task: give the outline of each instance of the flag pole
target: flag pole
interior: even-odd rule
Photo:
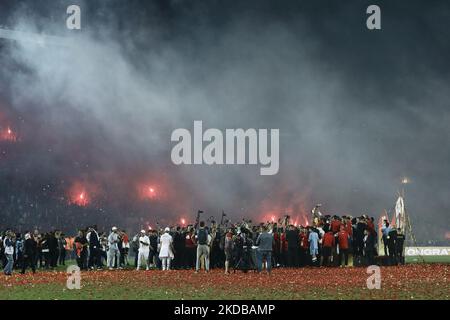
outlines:
[[[402,187],[402,192],[401,196],[403,197],[403,208],[404,212],[403,223],[404,230],[401,231],[404,232],[405,238],[405,243],[406,241],[406,235],[409,234],[413,243],[413,244],[417,249],[417,243],[415,235],[413,231],[411,221],[408,212],[406,208],[405,193],[405,187]],[[410,182],[409,179],[405,178],[402,180],[402,184],[405,185]],[[425,260],[423,256],[418,251],[418,255],[422,262],[425,263]],[[405,254],[405,245],[403,248],[403,257],[405,257],[404,252]]]

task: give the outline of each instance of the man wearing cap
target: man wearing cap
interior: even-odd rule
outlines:
[[[108,255],[108,264],[109,270],[112,270],[114,266],[115,262],[115,258],[117,257],[117,266],[119,269],[120,265],[120,252],[118,246],[118,244],[120,240],[117,227],[112,227],[112,231],[108,237],[109,248]]]
[[[141,265],[144,260],[146,265],[146,270],[149,270],[148,258],[149,254],[149,250],[150,242],[149,238],[146,234],[145,230],[141,230],[141,233],[139,239],[139,240],[138,261],[136,270],[139,270]]]

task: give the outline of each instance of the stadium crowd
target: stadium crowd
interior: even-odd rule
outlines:
[[[36,230],[22,234],[8,230],[2,233],[0,244],[0,255],[5,275],[11,275],[14,269],[24,273],[29,267],[34,272],[38,269],[53,269],[66,263],[66,258],[75,258],[80,270],[90,270],[107,268],[111,270],[133,267],[137,270],[155,268],[164,270],[177,269],[193,269],[197,272],[202,268],[207,272],[212,268],[225,268],[226,274],[233,270],[256,270],[260,272],[265,269],[270,273],[272,267],[281,267],[296,268],[310,266],[336,266],[343,267],[351,265],[356,266],[372,265],[377,263],[376,256],[385,254],[389,265],[404,263],[403,248],[405,238],[400,229],[392,228],[386,219],[381,230],[375,228],[374,219],[364,215],[355,218],[348,216],[323,216],[313,211],[313,226],[296,226],[289,222],[290,217],[286,216],[276,222],[268,222],[255,225],[248,219],[233,225],[228,221],[218,223],[210,221],[209,226],[198,218],[196,223],[191,225],[142,230],[130,239],[126,231],[113,226],[109,233],[99,232],[95,225],[78,231],[76,237],[66,237],[62,232],[57,230],[45,233]],[[384,250],[378,247],[378,234],[380,230]],[[129,255],[134,258],[134,262],[129,260]]]

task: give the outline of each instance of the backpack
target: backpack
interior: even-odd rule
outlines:
[[[207,233],[206,229],[199,229],[198,234],[198,243],[201,245],[206,245],[207,243]]]

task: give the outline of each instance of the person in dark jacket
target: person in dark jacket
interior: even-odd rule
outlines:
[[[88,268],[93,269],[95,265],[98,269],[102,269],[101,256],[100,241],[96,225],[93,226],[88,229],[88,234],[87,238],[89,243],[89,251]]]
[[[294,226],[292,224],[286,234],[288,258],[288,265],[289,267],[293,267],[295,268],[299,266],[299,234],[298,229]]]
[[[40,240],[41,248],[41,254],[44,262],[44,266],[42,266],[46,269],[49,269],[51,264],[49,244],[49,237],[50,239],[49,233],[45,233],[42,237],[41,242]]]
[[[190,227],[188,227],[188,229],[184,237],[185,237],[184,261],[184,265],[186,269],[191,269],[195,266],[196,256],[196,242],[195,237],[194,228]],[[150,255],[152,255],[152,250],[151,248]],[[156,259],[157,258],[157,254],[155,254]],[[156,253],[156,248],[155,251]]]
[[[373,265],[374,263],[375,240],[375,238],[374,234],[367,229],[364,232],[365,236],[364,237],[364,251],[365,261],[367,265]]]
[[[49,251],[50,267],[54,269],[57,265],[59,255],[58,242],[58,241],[55,235],[55,231],[51,231],[48,236],[47,241]]]
[[[65,238],[65,234],[61,233],[58,239],[59,260],[59,264],[65,266],[66,251],[67,241]]]
[[[21,273],[25,275],[26,268],[31,267],[33,273],[37,272],[36,271],[36,258],[38,250],[37,243],[31,235],[30,233],[26,233],[25,235],[25,239],[23,253],[23,261]]]
[[[389,261],[390,265],[397,265],[397,253],[396,249],[397,245],[396,246],[397,240],[397,231],[394,227],[388,234],[388,241]]]
[[[396,254],[397,262],[401,264],[405,264],[403,253],[404,249],[405,234],[402,232],[400,228],[398,228],[397,231],[397,237],[395,246],[396,250]]]
[[[15,243],[14,262],[14,269],[19,269],[22,267],[23,263],[23,248],[24,240],[22,237],[21,233],[16,233],[15,236]]]
[[[362,258],[364,254],[364,243],[365,231],[367,228],[367,224],[365,223],[365,219],[362,215],[361,217],[357,218],[356,226],[354,236],[355,255],[355,259],[354,264],[357,266],[362,264]]]
[[[182,232],[181,233],[181,229],[178,225],[175,232],[173,235],[173,243],[175,252],[180,254],[175,255],[173,262],[173,268],[177,270],[182,268],[183,262],[183,257],[182,253],[184,252],[185,243]]]
[[[85,233],[81,230],[79,230],[77,236],[74,241],[75,248],[76,252],[76,258],[78,266],[81,270],[87,270],[87,252],[88,242],[86,238]]]
[[[211,252],[211,260],[210,264],[211,268],[219,268],[223,266],[224,264],[224,253],[221,247],[221,243],[222,233],[220,229],[216,227],[212,230],[216,230],[216,231],[212,233]]]

